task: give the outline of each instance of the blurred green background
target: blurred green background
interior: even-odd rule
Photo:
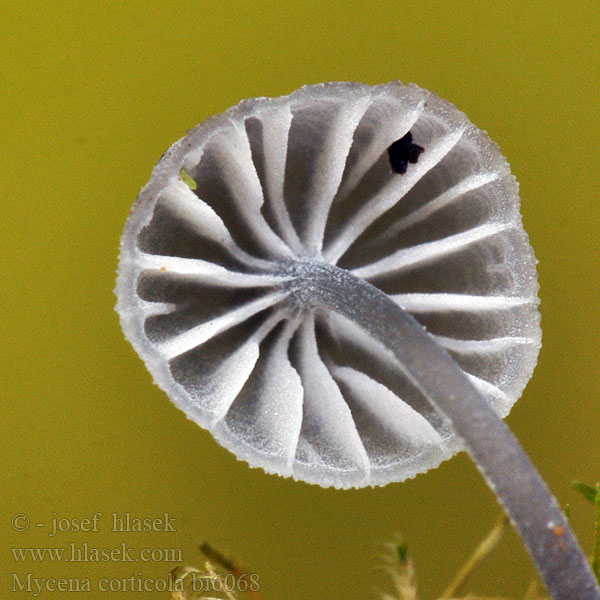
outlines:
[[[414,480],[377,489],[335,491],[269,476],[238,461],[171,404],[120,332],[113,293],[119,239],[129,208],[163,151],[200,121],[247,97],[285,95],[303,84],[334,80],[355,80],[373,84],[396,79],[421,85],[452,101],[500,144],[521,184],[523,220],[539,259],[544,343],[534,378],[507,420],[562,503],[572,504],[572,522],[585,547],[591,549],[591,509],[570,487],[570,480],[600,480],[599,325],[598,171],[600,67],[596,2],[475,2],[334,1],[38,2],[1,2],[0,53],[2,76],[2,278],[2,510],[2,597],[8,597],[13,577],[91,577],[91,598],[166,598],[164,593],[99,593],[100,578],[163,578],[174,565],[168,561],[122,562],[15,561],[10,547],[56,547],[87,542],[90,547],[181,548],[185,563],[199,563],[198,543],[204,540],[237,557],[259,575],[266,599],[375,598],[374,582],[383,585],[383,575],[372,571],[377,545],[399,531],[410,541],[425,599],[439,592],[496,518],[499,507],[465,454]],[[473,583],[473,591],[522,596],[533,566],[512,532]],[[139,517],[174,517],[176,532],[119,533],[111,531],[111,512]],[[102,511],[98,532],[64,532],[50,538],[52,517],[85,518]],[[15,531],[10,517],[23,513],[31,520],[27,531]],[[66,597],[47,591],[39,597]]]

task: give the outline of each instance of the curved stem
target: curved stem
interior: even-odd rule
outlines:
[[[297,276],[294,284],[302,301],[308,299],[311,306],[324,306],[348,318],[365,330],[392,352],[402,367],[429,400],[450,422],[489,485],[499,499],[527,547],[553,600],[600,600],[600,591],[588,562],[556,501],[515,437],[477,389],[473,386],[457,363],[433,339],[415,319],[374,286],[342,269],[322,263],[296,263],[287,270]]]

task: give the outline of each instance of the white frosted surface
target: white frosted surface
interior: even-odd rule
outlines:
[[[234,310],[229,311],[216,318],[207,321],[175,336],[160,345],[160,351],[163,356],[168,359],[179,356],[203,344],[216,335],[241,323],[267,308],[275,304],[284,297],[284,293],[275,293],[244,305]]]
[[[293,116],[289,106],[285,106],[280,109],[272,109],[264,112],[260,120],[262,128],[265,175],[264,193],[273,208],[274,215],[283,237],[293,251],[299,251],[302,247],[298,235],[291,222],[284,198],[284,180],[287,155],[287,144],[289,131]]]
[[[200,388],[195,390],[197,399],[195,408],[209,415],[211,422],[217,422],[224,417],[250,375],[259,357],[259,347],[257,341],[252,339],[242,344],[243,345],[230,356],[224,359],[218,369],[205,380]]]
[[[461,250],[469,245],[504,231],[509,226],[502,224],[487,224],[434,242],[430,242],[409,248],[404,248],[382,259],[367,266],[353,270],[354,275],[368,279],[408,269],[416,265],[423,264],[433,261],[440,257],[444,257]]]
[[[349,367],[335,367],[332,371],[337,379],[346,383],[356,396],[362,407],[366,411],[373,414],[380,423],[382,428],[387,428],[396,436],[407,441],[417,452],[425,446],[439,446],[442,442],[440,436],[430,424],[416,411],[402,401],[386,387],[363,373]]]
[[[287,353],[291,338],[297,329],[298,323],[290,320],[270,350],[265,351],[262,363],[253,375],[256,379],[246,392],[240,395],[239,405],[232,409],[226,419],[223,434],[246,442],[248,446],[268,456],[273,460],[280,459],[281,468],[291,470],[294,461],[303,418],[303,407],[304,389],[301,378],[289,361]]]
[[[357,431],[349,408],[331,374],[320,358],[317,347],[312,319],[308,319],[301,325],[300,338],[300,349],[299,370],[305,390],[304,413],[305,440],[314,448],[324,464],[342,471],[348,471],[351,477],[357,470],[366,481],[369,474],[369,460]]]
[[[308,249],[320,254],[322,248],[324,232],[330,207],[342,179],[347,157],[353,142],[353,133],[369,105],[370,101],[370,94],[361,94],[358,98],[338,103],[339,107],[329,125],[324,145],[319,153],[309,192],[311,202],[308,208],[308,225],[305,239],[305,243]]]

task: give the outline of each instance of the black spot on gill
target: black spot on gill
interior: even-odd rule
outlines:
[[[416,164],[420,155],[425,149],[417,144],[412,143],[412,135],[410,131],[401,138],[391,144],[387,150],[391,167],[393,172],[401,175],[406,173],[408,164]]]

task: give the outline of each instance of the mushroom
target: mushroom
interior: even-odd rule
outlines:
[[[356,83],[333,83],[307,86],[286,97],[247,100],[191,130],[162,157],[134,205],[122,236],[117,295],[122,328],[158,383],[176,405],[238,457],[269,472],[325,486],[344,488],[398,482],[436,466],[462,449],[467,450],[502,503],[525,542],[553,598],[591,600],[600,598],[592,573],[554,498],[503,421],[533,373],[541,340],[534,255],[520,221],[518,186],[497,146],[451,104],[416,86],[394,82],[372,87]]]

